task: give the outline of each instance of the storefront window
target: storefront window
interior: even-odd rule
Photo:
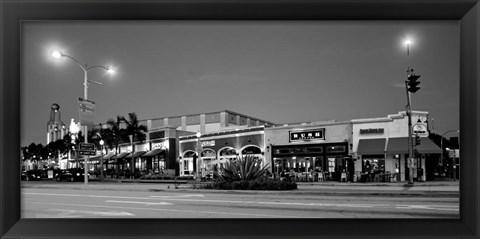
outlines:
[[[385,170],[385,160],[383,155],[364,155],[362,156],[363,166],[363,171],[366,172],[375,173],[384,172]]]
[[[329,153],[342,153],[346,152],[346,147],[343,145],[336,145],[334,146],[327,146],[326,148],[326,152]]]

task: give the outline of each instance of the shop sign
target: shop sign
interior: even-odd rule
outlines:
[[[449,153],[449,157],[451,158],[455,158],[456,154],[455,150],[450,150]]]
[[[200,144],[201,147],[215,146],[215,141],[213,140],[209,140],[207,141],[201,141]]]
[[[157,143],[153,143],[152,146],[153,149],[161,149],[165,147],[165,143],[164,142],[161,142]]]
[[[415,124],[413,127],[413,133],[420,136],[427,136],[427,127],[423,124]]]
[[[291,131],[289,132],[290,136],[289,138],[290,142],[295,141],[301,141],[320,140],[325,140],[325,129],[323,128],[321,129],[319,129],[308,131],[293,132]]]
[[[368,129],[360,129],[360,134],[382,134],[384,133],[384,129],[382,128],[370,128]]]

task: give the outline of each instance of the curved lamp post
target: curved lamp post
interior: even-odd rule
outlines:
[[[84,72],[84,99],[87,100],[88,98],[88,83],[90,82],[98,85],[102,85],[102,83],[90,80],[88,80],[88,72],[93,69],[97,68],[106,70],[109,74],[114,72],[112,68],[108,66],[97,65],[93,66],[89,66],[86,64],[84,65],[79,61],[71,56],[70,56],[59,51],[52,51],[52,56],[56,58],[60,58],[65,57],[75,62]],[[89,157],[87,156],[85,160],[84,167],[84,183],[88,185],[88,163]],[[88,132],[88,128],[85,124],[84,129],[85,134],[84,141],[86,143],[88,143]]]

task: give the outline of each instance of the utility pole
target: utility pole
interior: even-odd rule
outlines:
[[[409,47],[412,42],[408,39],[405,43],[407,47],[407,56],[408,60],[407,73],[407,79],[405,83],[407,98],[407,104],[406,109],[408,120],[408,159],[409,177],[408,184],[413,185],[414,162],[414,141],[412,138],[413,134],[412,121],[411,98],[411,93],[414,93],[421,88],[417,86],[420,82],[417,81],[420,75],[415,75],[413,68],[410,67],[409,56],[409,51],[410,53]]]

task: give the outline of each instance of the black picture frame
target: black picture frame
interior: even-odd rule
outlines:
[[[479,158],[479,120],[480,12],[480,6],[477,0],[299,0],[138,0],[92,0],[88,1],[68,0],[58,1],[48,0],[17,1],[11,0],[0,0],[1,19],[1,64],[0,105],[0,237],[5,238],[283,238],[472,238],[480,238]],[[168,20],[376,20],[457,20],[460,25],[460,134],[462,159],[460,193],[460,220],[400,219],[379,220],[355,219],[234,219],[230,220],[200,219],[20,219],[20,124],[21,22],[26,21],[49,20]]]

